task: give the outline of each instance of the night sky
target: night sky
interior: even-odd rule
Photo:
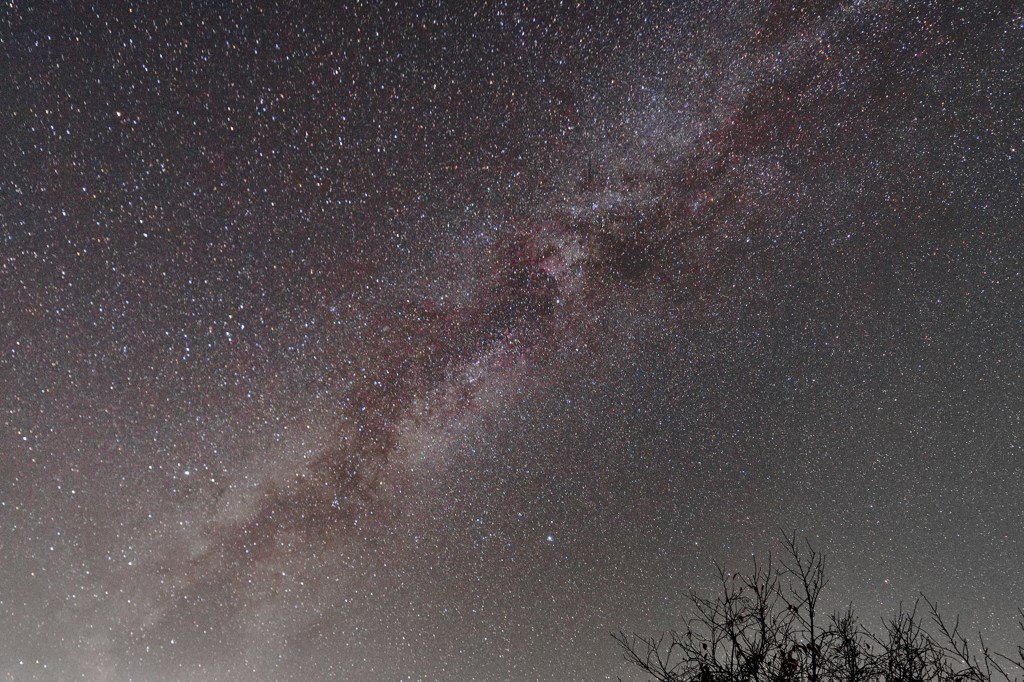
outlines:
[[[0,674],[14,680],[181,681],[540,681],[634,679],[608,634],[618,629],[649,633],[682,623],[687,589],[711,587],[715,561],[738,569],[795,530],[829,557],[829,605],[853,602],[868,624],[923,592],[997,644],[1010,640],[1024,587],[1024,10],[1017,2],[874,0],[554,2],[4,2],[0,13]]]

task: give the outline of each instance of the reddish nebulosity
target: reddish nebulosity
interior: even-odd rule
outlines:
[[[241,526],[224,530],[224,550],[254,560],[274,552],[279,535],[297,535],[310,543],[329,543],[344,536],[371,508],[384,517],[380,490],[404,485],[402,462],[396,462],[399,429],[415,400],[445,386],[453,389],[448,402],[431,407],[433,417],[442,421],[475,407],[478,388],[462,376],[472,363],[484,363],[489,382],[527,375],[567,348],[601,344],[596,329],[609,296],[622,289],[656,289],[676,305],[697,306],[719,288],[722,268],[745,254],[747,237],[760,238],[785,197],[751,197],[751,162],[787,150],[806,148],[804,142],[822,120],[834,121],[848,110],[852,95],[821,95],[816,78],[843,59],[835,46],[799,42],[819,11],[809,4],[791,10],[773,6],[740,66],[754,70],[767,51],[787,48],[800,52],[785,71],[753,85],[717,123],[697,141],[687,158],[669,167],[631,169],[617,186],[626,198],[612,206],[579,218],[557,210],[540,217],[521,215],[499,228],[492,243],[471,253],[479,274],[468,292],[442,300],[429,296],[397,299],[385,307],[354,295],[343,312],[351,319],[367,319],[351,355],[360,358],[367,371],[337,370],[348,382],[338,390],[340,415],[333,445],[318,453],[290,479],[265,484],[255,511]],[[378,288],[383,273],[367,255],[373,249],[355,243],[350,265],[319,270],[320,276],[300,279],[306,289],[297,297],[327,305],[330,292]],[[578,200],[584,205],[602,193],[604,186],[582,190]],[[569,263],[564,248],[577,247],[581,256]],[[275,327],[274,311],[267,309],[267,325]],[[442,282],[447,273],[434,273]]]

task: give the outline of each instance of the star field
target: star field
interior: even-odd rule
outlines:
[[[0,673],[17,680],[633,680],[608,633],[678,627],[687,590],[710,584],[714,561],[738,567],[792,529],[828,555],[830,606],[854,603],[869,623],[924,592],[996,645],[1018,642],[1013,616],[1024,603],[1024,423],[1024,90],[1024,13],[1011,2],[659,2],[43,3],[6,0],[0,7],[0,92],[4,105],[0,189]]]

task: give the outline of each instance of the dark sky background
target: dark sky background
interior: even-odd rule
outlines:
[[[1024,604],[1024,166],[1024,11],[1018,3],[852,0],[841,2],[32,2],[5,0],[0,7],[0,673],[16,680],[538,681],[632,679],[608,633],[621,629],[646,633],[681,623],[686,589],[710,587],[716,561],[737,569],[792,530],[829,556],[829,605],[853,601],[869,624],[922,591],[999,644],[1013,639],[1013,613]]]

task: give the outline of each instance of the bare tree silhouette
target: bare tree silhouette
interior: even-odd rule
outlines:
[[[794,535],[783,538],[783,559],[769,555],[764,563],[755,559],[748,573],[729,573],[718,566],[718,595],[708,598],[691,591],[688,599],[692,614],[683,630],[674,630],[652,637],[620,632],[613,635],[627,660],[657,682],[1024,682],[1024,645],[1010,656],[991,651],[979,634],[976,646],[962,633],[958,617],[950,622],[935,603],[924,597],[910,609],[900,608],[876,633],[862,624],[852,608],[826,615],[821,612],[820,598],[828,583],[823,555]],[[1024,609],[1019,624],[1024,632]]]

